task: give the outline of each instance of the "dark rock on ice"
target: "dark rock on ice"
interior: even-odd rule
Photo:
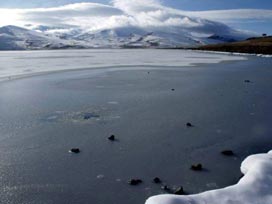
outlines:
[[[157,183],[161,183],[161,179],[157,177],[156,176],[153,180],[153,182],[159,184]]]
[[[73,148],[69,151],[72,153],[80,153],[80,149],[78,148]]]
[[[191,170],[197,171],[201,171],[203,169],[202,164],[195,164],[197,165],[192,165],[191,168]]]
[[[108,137],[108,140],[113,141],[115,141],[115,135],[110,135],[112,136]]]
[[[220,153],[226,156],[233,156],[234,154],[235,153],[231,150],[224,150]]]
[[[141,184],[143,181],[140,179],[132,179],[128,181],[129,184],[134,186],[137,185]]]
[[[174,192],[174,194],[179,195],[184,195],[185,194],[184,191],[183,187],[181,186],[177,188]]]
[[[186,126],[189,127],[194,127],[191,123],[187,122],[189,123],[186,123]]]

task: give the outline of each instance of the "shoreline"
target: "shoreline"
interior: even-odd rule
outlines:
[[[252,56],[257,57],[268,58],[272,58],[272,54],[261,54],[245,53],[235,52],[219,51],[206,50],[200,49],[193,49],[191,50],[203,53],[220,54],[224,54],[232,56]]]

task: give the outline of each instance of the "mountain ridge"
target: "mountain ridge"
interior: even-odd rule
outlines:
[[[179,27],[166,30],[157,27],[145,29],[134,26],[120,27],[112,29],[104,29],[96,31],[89,31],[78,29],[72,29],[65,32],[61,31],[50,32],[50,27],[39,26],[45,30],[33,30],[12,25],[5,26],[0,27],[0,50],[29,50],[52,49],[66,49],[71,48],[75,49],[92,48],[178,48],[197,47],[201,45],[205,45],[226,42],[231,42],[243,39],[243,34],[241,33],[235,34],[232,29],[233,35],[231,32],[224,34],[219,32],[208,35],[201,36],[202,32],[200,28],[193,32],[189,29],[179,28]],[[244,38],[250,37],[245,34]]]

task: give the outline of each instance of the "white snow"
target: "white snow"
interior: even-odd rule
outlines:
[[[146,49],[92,49],[90,50],[62,50],[55,51],[51,50],[47,51],[4,51],[0,52],[0,79],[4,80],[10,77],[18,77],[27,75],[31,75],[39,73],[60,71],[67,70],[87,69],[96,68],[113,68],[117,69],[124,68],[132,68],[134,67],[138,69],[144,66],[155,69],[160,67],[164,67],[164,69],[168,69],[187,66],[193,66],[197,63],[217,63],[222,61],[245,60],[248,58],[241,56],[231,56],[220,54],[201,53],[196,51],[184,50]]]
[[[272,150],[268,153],[264,154],[258,154],[250,156],[243,161],[241,165],[241,171],[245,176],[235,185],[221,189],[209,191],[202,193],[194,195],[183,196],[173,195],[161,195],[152,197],[147,200],[145,204],[271,204],[272,202]]]

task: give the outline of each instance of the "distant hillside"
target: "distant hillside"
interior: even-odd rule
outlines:
[[[196,48],[199,50],[218,51],[229,52],[233,52],[257,54],[272,54],[272,36],[267,36],[269,37],[264,37],[250,38],[244,41],[234,42],[230,43],[226,43],[211,45],[207,45]]]

